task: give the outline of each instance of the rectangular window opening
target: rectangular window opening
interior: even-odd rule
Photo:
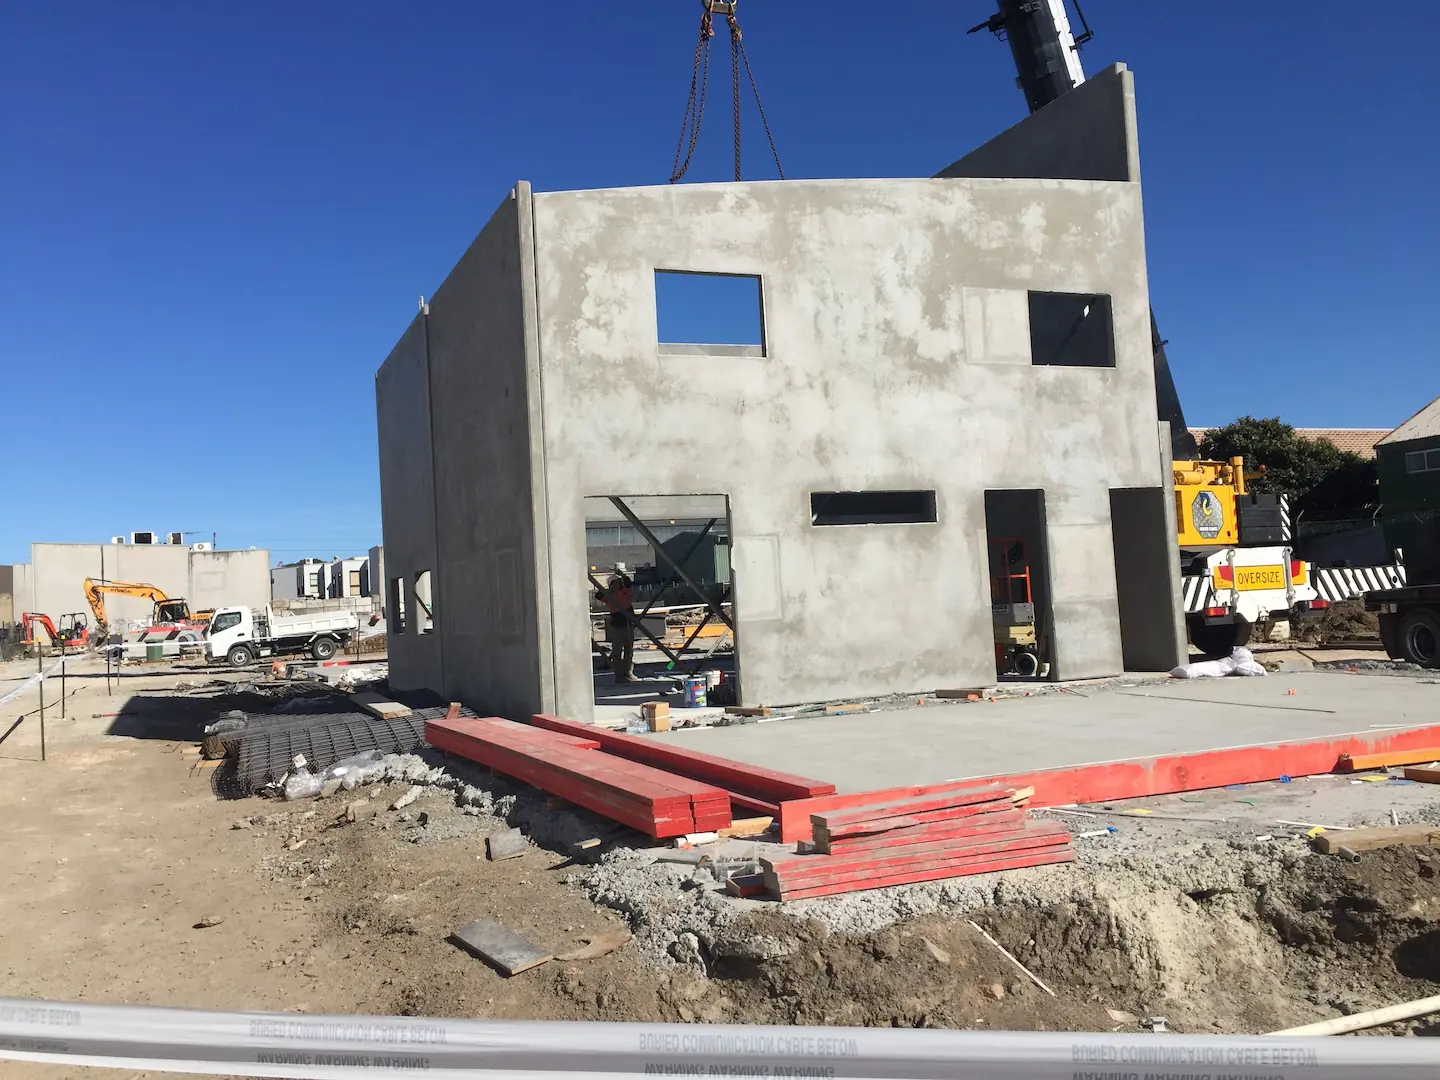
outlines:
[[[415,613],[415,626],[418,633],[424,634],[433,632],[435,619],[434,614],[431,571],[427,569],[416,574],[414,579]]]
[[[1419,451],[1407,452],[1405,456],[1406,472],[1412,474],[1435,471],[1440,471],[1440,448],[1427,451],[1423,450]]]
[[[1032,365],[1038,366],[1073,366],[1114,368],[1115,360],[1111,297],[1101,294],[1079,294],[1030,291],[1028,297]]]
[[[405,590],[403,577],[392,577],[389,581],[386,616],[387,622],[387,634],[403,634],[406,629]]]
[[[931,490],[812,492],[810,498],[812,526],[922,523],[933,523],[937,521],[936,491]]]
[[[687,356],[764,356],[764,321],[760,276],[656,269],[654,274],[658,340],[661,354]]]

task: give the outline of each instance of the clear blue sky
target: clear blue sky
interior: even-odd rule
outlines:
[[[380,540],[372,374],[407,323],[517,178],[543,190],[665,183],[688,84],[699,5],[689,0],[530,3],[77,3],[13,0],[0,10],[0,333],[0,389],[11,449],[0,466],[0,563],[27,559],[30,540],[97,540],[134,529],[217,531],[223,546],[267,546],[278,557],[351,555]],[[1096,37],[1083,53],[1088,72],[1120,59],[1136,72],[1153,300],[1191,424],[1222,423],[1245,411],[1308,426],[1392,426],[1440,391],[1435,305],[1440,224],[1435,82],[1424,48],[1440,36],[1440,4],[1410,5],[1397,42],[1363,4],[1323,0],[1308,5],[1085,0]],[[991,14],[991,1],[742,0],[739,17],[789,176],[925,176],[1024,116],[1007,48],[987,35],[962,32]],[[722,35],[717,91],[692,178],[728,179],[728,87]],[[757,178],[771,175],[754,116],[746,154]]]

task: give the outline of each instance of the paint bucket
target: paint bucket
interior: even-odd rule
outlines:
[[[163,645],[159,644],[146,644],[146,660],[150,662],[160,661],[164,659],[164,652]]]
[[[685,689],[684,698],[685,707],[705,707],[707,699],[707,680],[705,675],[696,675],[686,677],[684,685]]]
[[[712,669],[705,672],[707,690],[715,688],[722,682],[723,674],[721,671]]]

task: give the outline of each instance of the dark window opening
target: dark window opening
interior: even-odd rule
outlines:
[[[759,276],[664,270],[655,270],[657,337],[663,352],[679,355],[723,355],[764,356],[764,324]]]
[[[937,521],[936,491],[931,490],[898,491],[815,492],[810,495],[812,524],[817,526],[916,523],[933,523]]]
[[[1028,294],[1032,363],[1037,366],[1115,367],[1115,360],[1111,299],[1108,295],[1032,292]]]
[[[392,634],[403,634],[406,628],[405,595],[405,582],[403,577],[392,577],[389,583],[386,617],[387,623],[387,631]]]

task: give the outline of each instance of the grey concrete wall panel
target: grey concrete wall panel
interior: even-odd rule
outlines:
[[[588,716],[591,692],[584,582],[585,497],[725,493],[731,498],[734,583],[743,691],[747,700],[778,703],[993,681],[983,502],[984,488],[1053,488],[1059,478],[1082,494],[1090,507],[1080,517],[1052,516],[1051,548],[1075,540],[1087,557],[1104,554],[1098,568],[1071,558],[1053,574],[1058,627],[1060,677],[1121,669],[1109,532],[1109,488],[1160,484],[1139,185],[1077,181],[961,179],[748,183],[543,194],[534,197],[540,346],[558,708]],[[765,357],[675,357],[658,350],[653,274],[655,267],[761,275],[767,339]],[[1114,369],[1039,368],[1022,362],[1027,289],[1112,295],[1117,357]],[[940,512],[935,524],[815,527],[808,522],[810,491],[933,488]]]
[[[435,534],[435,486],[432,453],[432,433],[425,316],[418,313],[377,374],[376,387],[383,539],[382,578],[378,586],[382,596],[387,596],[389,574],[404,578],[406,625],[398,631],[395,623],[387,621],[387,644],[391,685],[398,690],[429,689],[444,690],[443,643],[438,630],[421,636],[414,629],[413,575],[428,568],[442,582],[447,573],[439,567]]]
[[[1120,613],[1121,645],[1125,670],[1136,671],[1168,671],[1179,662],[1175,645],[1176,605],[1171,587],[1170,568],[1176,561],[1172,540],[1175,534],[1167,530],[1166,515],[1167,496],[1164,487],[1117,489],[1110,492],[1116,595]]]
[[[548,640],[548,583],[536,568],[543,542],[536,525],[544,520],[543,482],[536,461],[533,413],[540,379],[534,349],[533,265],[530,191],[522,183],[500,207],[431,299],[428,320],[437,538],[440,560],[433,583],[443,643],[445,696],[503,716],[520,717],[552,706]],[[567,590],[579,600],[584,619],[583,529],[579,561],[568,568]],[[392,577],[401,568],[387,518],[386,549]]]
[[[29,610],[47,614],[54,619],[68,612],[90,612],[83,591],[83,579],[106,576],[102,554],[113,545],[33,543],[31,547],[33,593]],[[116,558],[111,555],[111,566]]]
[[[267,549],[189,552],[189,581],[178,595],[185,595],[193,611],[227,606],[245,605],[254,608],[263,607],[269,600],[269,574],[270,554]]]
[[[10,621],[18,624],[23,613],[36,610],[33,601],[33,567],[28,564],[15,564],[11,567],[13,574],[11,587],[12,607],[9,611]]]
[[[1164,517],[1168,551],[1174,548],[1179,532],[1175,497],[1173,447],[1170,421],[1160,420],[1157,424],[1157,437],[1164,497]],[[1169,590],[1173,614],[1169,639],[1170,655],[1174,657],[1172,667],[1187,662],[1189,658],[1188,634],[1185,622],[1183,594],[1183,580],[1178,557],[1171,556],[1168,565]]]
[[[975,177],[1061,179],[1138,182],[1140,178],[1137,130],[1132,73],[1120,64],[1111,66],[955,162],[937,174],[942,178]]]

